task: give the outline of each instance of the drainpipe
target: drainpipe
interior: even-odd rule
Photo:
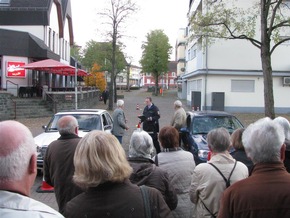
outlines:
[[[206,60],[205,59],[206,63],[205,62],[206,66],[205,66],[206,68],[205,78],[204,93],[204,110],[206,110],[207,102],[206,104],[207,98],[207,84],[208,68],[208,37],[207,35],[205,40],[206,46],[206,58],[205,56]]]

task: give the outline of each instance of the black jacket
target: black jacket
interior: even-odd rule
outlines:
[[[153,187],[159,190],[163,196],[165,201],[170,209],[173,210],[177,207],[178,200],[177,197],[175,190],[171,184],[170,180],[169,180],[167,172],[163,170],[155,165],[153,160],[145,158],[140,157],[138,158],[132,158],[128,158],[130,164],[133,169],[133,173],[131,175],[130,180],[133,184],[137,184],[139,186],[144,185],[148,186]]]
[[[152,105],[149,109],[148,106],[146,106],[143,111],[143,116],[144,114],[145,118],[143,122],[143,130],[149,133],[158,133],[159,131],[159,121],[158,121],[160,117],[160,113],[158,107],[153,104]]]
[[[74,197],[83,192],[79,187],[75,185],[72,179],[74,172],[74,167],[73,160],[76,147],[81,138],[76,135],[72,134],[62,135],[58,140],[53,141],[48,147],[44,159],[44,176],[45,180],[49,185],[54,186],[54,190],[60,213],[63,213],[63,209],[66,203]]]

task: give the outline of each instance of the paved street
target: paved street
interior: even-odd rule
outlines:
[[[147,96],[151,96],[155,104],[159,107],[161,115],[160,122],[160,127],[164,126],[169,124],[171,118],[174,112],[173,106],[173,102],[178,99],[176,91],[174,90],[165,91],[163,96],[152,96],[152,93],[147,92],[146,89],[141,89],[128,92],[124,91],[117,94],[124,95],[125,107],[125,114],[128,121],[129,129],[126,133],[123,139],[123,146],[126,152],[128,151],[130,137],[132,133],[136,128],[136,126],[139,120],[137,116],[141,114],[144,107],[145,106],[144,101]],[[42,176],[37,176],[35,183],[31,191],[32,198],[40,201],[56,209],[58,209],[57,205],[55,200],[54,193],[36,193],[37,188],[41,185],[42,181]],[[34,137],[43,131],[41,127],[42,125],[46,125],[51,117],[42,117],[44,118],[30,119],[24,119],[18,120],[30,128],[29,129],[33,132]],[[97,108],[107,109],[107,105],[100,101],[96,107]],[[138,104],[140,110],[136,110],[137,104]],[[111,114],[114,111],[110,111]]]
[[[174,112],[173,107],[173,103],[177,98],[177,94],[175,90],[166,90],[163,96],[152,96],[152,93],[147,92],[145,88],[140,90],[136,90],[129,92],[123,91],[119,91],[119,95],[124,95],[125,107],[124,111],[130,128],[126,133],[123,139],[123,146],[126,152],[128,151],[130,137],[132,133],[136,128],[139,119],[136,117],[141,114],[144,107],[144,101],[147,96],[151,96],[155,104],[159,107],[161,115],[160,122],[160,128],[168,124]],[[54,193],[37,193],[36,190],[42,183],[42,176],[37,176],[34,186],[32,188],[31,193],[33,198],[42,202],[56,209],[57,210],[58,208],[55,200]],[[50,118],[51,117],[42,117],[44,118],[30,119],[25,119],[17,120],[29,127],[35,137],[44,130],[40,127],[47,124]],[[242,122],[246,126],[260,118],[264,116],[263,114],[235,114]],[[98,102],[95,108],[107,109],[107,105],[102,102]],[[138,104],[140,110],[136,110],[137,104]],[[187,110],[190,110],[189,106],[184,108]],[[288,114],[285,118],[290,119]],[[183,102],[185,106],[185,101],[183,101]],[[110,111],[111,114],[114,111]]]

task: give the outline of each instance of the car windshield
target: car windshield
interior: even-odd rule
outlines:
[[[70,114],[73,116],[77,119],[79,126],[79,130],[87,131],[96,130],[100,130],[102,129],[101,120],[100,116],[95,114]],[[59,119],[63,116],[65,116],[68,114],[65,114],[61,115],[55,115],[51,120],[48,125],[45,132],[58,131],[57,127],[57,123]]]
[[[232,133],[235,129],[239,128],[243,128],[242,124],[233,116],[205,116],[201,117],[195,117],[194,116],[193,121],[191,124],[192,133],[195,134],[206,134],[213,129],[217,128],[222,127],[226,128],[229,132],[230,133]]]

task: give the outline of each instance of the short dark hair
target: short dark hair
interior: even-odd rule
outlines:
[[[179,134],[175,127],[170,126],[166,126],[162,128],[159,133],[159,140],[163,148],[170,148],[179,147]]]
[[[152,102],[152,98],[151,97],[147,97],[145,98],[150,100],[150,102]]]

